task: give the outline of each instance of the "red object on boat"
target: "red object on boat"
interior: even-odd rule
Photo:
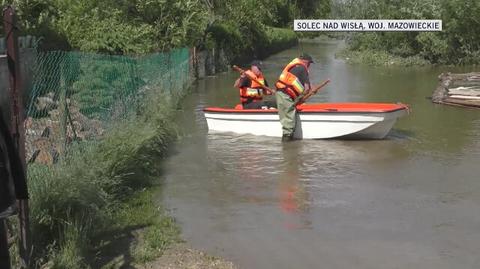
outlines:
[[[408,106],[404,104],[382,103],[315,103],[311,104],[302,104],[297,106],[297,111],[306,113],[311,112],[319,113],[323,112],[328,113],[336,112],[357,113],[361,112],[364,113],[369,113],[391,112],[401,110],[408,109]],[[205,112],[238,113],[278,113],[277,109],[243,109],[241,105],[238,105],[234,108],[208,107],[204,109]]]

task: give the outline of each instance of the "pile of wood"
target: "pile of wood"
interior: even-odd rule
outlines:
[[[100,121],[88,118],[80,112],[79,106],[68,98],[66,100],[66,106],[59,105],[59,101],[55,101],[51,93],[44,96],[38,97],[35,104],[36,110],[41,112],[44,117],[38,118],[27,117],[25,121],[26,137],[26,157],[29,163],[38,163],[48,165],[55,163],[64,152],[66,147],[73,142],[99,138],[103,135],[104,130]]]
[[[435,103],[476,108],[480,108],[480,73],[453,74],[451,73],[442,73],[439,77],[439,84],[434,92],[432,96],[432,101]]]

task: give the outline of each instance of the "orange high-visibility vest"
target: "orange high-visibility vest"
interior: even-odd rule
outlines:
[[[245,71],[247,78],[251,77],[256,79],[256,80],[262,84],[259,84],[251,79],[251,86],[249,87],[240,87],[240,99],[242,103],[248,102],[249,100],[258,101],[262,100],[263,98],[263,90],[260,86],[265,85],[265,80],[262,74],[258,76],[253,72],[250,70]]]
[[[290,70],[298,65],[302,65],[308,74],[308,67],[298,58],[293,59],[284,69],[275,85],[277,89],[281,89],[286,93],[293,99],[295,99],[302,94],[305,88],[298,78],[298,77],[291,73],[290,74]]]

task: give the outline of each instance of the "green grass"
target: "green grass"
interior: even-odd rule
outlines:
[[[127,225],[138,225],[139,222],[144,222],[146,227],[138,243],[135,247],[132,252],[134,262],[142,264],[153,260],[164,252],[171,244],[181,242],[180,231],[173,218],[172,218],[166,214],[162,207],[155,206],[153,199],[154,190],[147,190],[131,201],[134,202],[129,204],[123,219]]]
[[[58,249],[52,248],[50,254],[49,268],[64,268],[79,269],[88,267],[84,255],[87,251],[87,244],[83,243],[88,240],[88,235],[89,231],[83,228],[83,224],[71,223],[66,226],[66,228],[60,238],[60,243]]]
[[[292,29],[280,28],[268,26],[252,29],[248,29],[252,32],[238,29],[240,28],[233,22],[229,21],[223,22],[217,22],[210,27],[209,34],[210,39],[206,45],[212,47],[216,45],[224,50],[231,62],[248,62],[252,60],[252,57],[263,58],[291,47],[298,43],[298,39],[296,34]]]
[[[126,202],[121,204],[113,210],[111,219],[115,220],[111,227],[103,234],[98,237],[95,252],[107,257],[94,264],[94,268],[118,268],[127,262],[131,264],[143,264],[153,260],[161,255],[172,243],[182,242],[180,235],[180,230],[173,218],[167,215],[164,209],[154,201],[155,195],[161,186],[155,186],[153,187],[144,189],[134,193]],[[126,254],[130,257],[128,262],[125,258],[117,259],[121,256]],[[127,244],[124,242],[131,242],[132,240],[136,242]]]
[[[289,29],[271,27],[267,27],[266,32],[265,32],[267,37],[268,43],[267,47],[275,48],[278,46],[291,46],[296,44],[298,39],[297,40],[297,36],[293,30]]]
[[[110,128],[104,138],[98,141],[83,142],[71,146],[66,156],[57,164],[51,167],[33,164],[28,166],[31,219],[31,228],[33,236],[33,249],[37,267],[46,264],[51,268],[82,268],[97,267],[93,265],[104,253],[98,249],[109,249],[102,246],[105,236],[114,242],[117,233],[145,228],[145,239],[130,254],[135,262],[146,262],[161,254],[168,245],[179,240],[179,231],[173,220],[167,216],[161,208],[156,207],[153,198],[153,192],[147,190],[157,184],[159,175],[158,162],[167,152],[169,143],[175,139],[175,128],[171,120],[180,96],[174,100],[165,98],[160,94],[149,96],[134,118],[119,122]],[[122,249],[117,251],[129,252],[131,249]]]
[[[384,51],[376,51],[370,50],[356,51],[345,49],[336,53],[336,57],[342,58],[346,60],[347,62],[355,64],[365,64],[373,66],[423,66],[430,65],[430,62],[418,56],[405,57],[401,57],[390,54]]]
[[[272,27],[266,26],[264,34],[265,41],[260,44],[258,44],[258,48],[260,57],[266,57],[272,54],[277,53],[281,51],[291,47],[297,44],[298,40],[297,36],[293,30],[289,29]]]

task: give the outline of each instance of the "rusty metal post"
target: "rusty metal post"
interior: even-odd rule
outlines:
[[[3,11],[7,50],[7,60],[9,72],[9,76],[11,100],[11,119],[12,117],[11,128],[12,136],[22,161],[23,168],[26,175],[25,141],[24,118],[24,106],[22,98],[23,94],[21,82],[20,71],[19,53],[17,41],[17,32],[18,30],[15,11],[11,6],[7,6]],[[19,244],[20,266],[23,268],[29,268],[30,248],[29,215],[28,200],[18,200],[19,210],[19,236],[20,240]]]

